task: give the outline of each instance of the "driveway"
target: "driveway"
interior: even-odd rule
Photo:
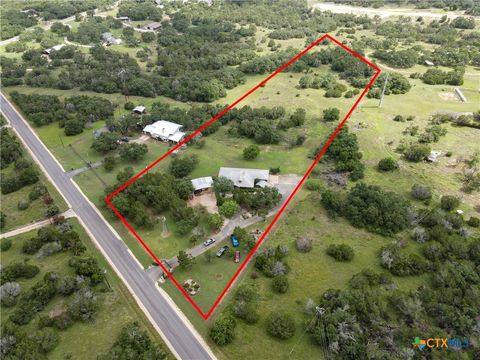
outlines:
[[[280,176],[274,176],[274,185],[282,196],[281,201],[273,208],[268,212],[267,217],[273,216],[278,212],[301,179],[301,177],[297,175],[282,175]],[[264,220],[263,217],[257,216],[253,216],[243,220],[240,213],[239,213],[227,220],[222,229],[218,233],[213,236],[216,240],[215,244],[221,243],[227,240],[229,236],[237,226],[243,228],[245,228]],[[196,257],[202,254],[212,247],[205,247],[202,243],[190,249],[187,249],[186,252],[194,257]],[[178,264],[177,256],[167,261],[172,267],[176,267]]]

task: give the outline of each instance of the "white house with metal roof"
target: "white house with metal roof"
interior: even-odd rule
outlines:
[[[144,127],[143,132],[149,134],[152,138],[166,142],[171,141],[177,143],[181,141],[184,137],[185,133],[179,130],[184,126],[174,123],[162,120],[161,120],[151,124]]]
[[[53,51],[58,51],[64,47],[66,45],[64,44],[58,44],[60,45],[56,45],[51,48],[44,49],[42,53],[46,55],[51,55],[49,54]]]
[[[267,186],[269,179],[269,170],[258,169],[238,168],[221,167],[219,173],[219,177],[225,177],[231,180],[234,184],[234,186],[242,188],[246,188],[263,187]]]

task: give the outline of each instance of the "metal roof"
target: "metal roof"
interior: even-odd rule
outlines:
[[[178,143],[185,134],[185,133],[181,132],[182,125],[162,120],[161,120],[147,126],[142,130],[147,133],[148,133],[153,137],[171,140]]]
[[[192,179],[191,181],[195,191],[204,189],[211,188],[213,185],[213,181],[212,177],[202,177],[200,178]]]
[[[228,178],[233,182],[235,186],[245,188],[253,188],[259,181],[263,180],[268,182],[269,176],[269,171],[261,169],[235,168],[221,167],[219,172],[219,176]]]

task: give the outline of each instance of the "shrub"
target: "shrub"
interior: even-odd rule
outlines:
[[[430,154],[431,150],[431,148],[427,145],[418,144],[414,144],[405,149],[404,154],[405,158],[409,161],[414,162],[419,162],[421,161]]]
[[[389,157],[383,159],[381,159],[378,164],[378,169],[385,172],[394,170],[398,168],[398,164],[393,158]]]
[[[400,122],[405,122],[405,118],[401,115],[396,115],[393,119],[393,121]]]
[[[135,106],[132,102],[128,101],[130,102],[126,102],[124,105],[124,109],[126,110],[130,110],[130,111],[134,109],[135,107]]]
[[[323,120],[329,122],[334,121],[339,119],[339,115],[340,113],[339,109],[335,108],[328,108],[324,110],[323,111]]]
[[[476,228],[480,227],[480,218],[479,218],[472,216],[472,218],[471,216],[467,222],[468,225],[472,227]]]
[[[442,209],[448,211],[450,211],[457,207],[460,204],[460,200],[454,196],[449,195],[445,195],[441,197],[441,201],[440,204]]]
[[[271,336],[279,339],[284,340],[291,338],[295,333],[295,324],[293,318],[289,315],[285,313],[272,313],[267,319],[266,324],[267,322],[267,333]]]
[[[52,217],[60,213],[60,210],[58,206],[56,205],[51,205],[47,208],[46,215],[48,217]]]
[[[314,191],[319,191],[323,190],[323,186],[321,180],[317,179],[307,179],[305,183],[305,187],[307,190]]]
[[[25,200],[20,200],[17,205],[18,209],[22,211],[27,209],[28,208],[30,204],[29,201]]]
[[[411,194],[415,199],[422,200],[427,200],[431,198],[432,196],[431,188],[430,187],[418,184],[414,184],[411,189]]]
[[[340,261],[350,261],[354,258],[354,253],[353,249],[349,246],[345,244],[336,245],[332,244],[333,245],[329,245],[326,251],[328,255],[334,258],[335,260]]]
[[[306,238],[301,238],[303,239],[297,239],[295,242],[296,249],[300,252],[306,253],[311,251],[312,249],[312,242],[311,240]]]
[[[11,239],[5,238],[0,241],[0,251],[3,252],[4,252],[10,249],[12,245],[12,243]]]
[[[221,346],[225,345],[229,343],[233,340],[234,336],[234,331],[236,326],[236,322],[234,318],[230,317],[225,317],[218,320],[216,320],[209,332],[210,337],[216,344]]]
[[[8,282],[0,286],[0,297],[1,305],[6,307],[10,307],[16,304],[16,299],[21,292],[21,287],[18,283],[14,282]]]
[[[289,287],[289,284],[288,279],[285,275],[281,275],[274,278],[272,284],[273,290],[278,293],[286,293]]]

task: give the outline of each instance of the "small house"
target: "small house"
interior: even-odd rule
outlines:
[[[146,108],[144,106],[138,105],[140,106],[136,106],[132,111],[134,113],[139,115],[147,113],[146,112]]]
[[[161,27],[161,23],[159,22],[153,22],[149,24],[148,24],[143,27],[144,30],[148,30],[155,31],[159,30]]]
[[[161,141],[168,142],[179,143],[184,137],[185,133],[179,130],[184,126],[174,123],[162,120],[146,126],[143,130],[144,133],[149,134],[153,138]]]
[[[425,65],[432,67],[430,66],[434,66],[434,63],[428,60],[425,60],[424,64],[425,62]]]
[[[102,33],[101,38],[103,45],[108,46],[113,45],[117,45],[121,43],[121,39],[118,39],[114,37],[112,33],[108,32],[104,32],[106,33]]]
[[[209,189],[213,187],[213,178],[211,177],[202,177],[200,178],[192,179],[191,182],[194,189],[194,194],[198,194]]]
[[[130,18],[127,16],[121,16],[117,18],[119,19],[117,20],[126,21],[128,21],[126,22],[130,21]]]

